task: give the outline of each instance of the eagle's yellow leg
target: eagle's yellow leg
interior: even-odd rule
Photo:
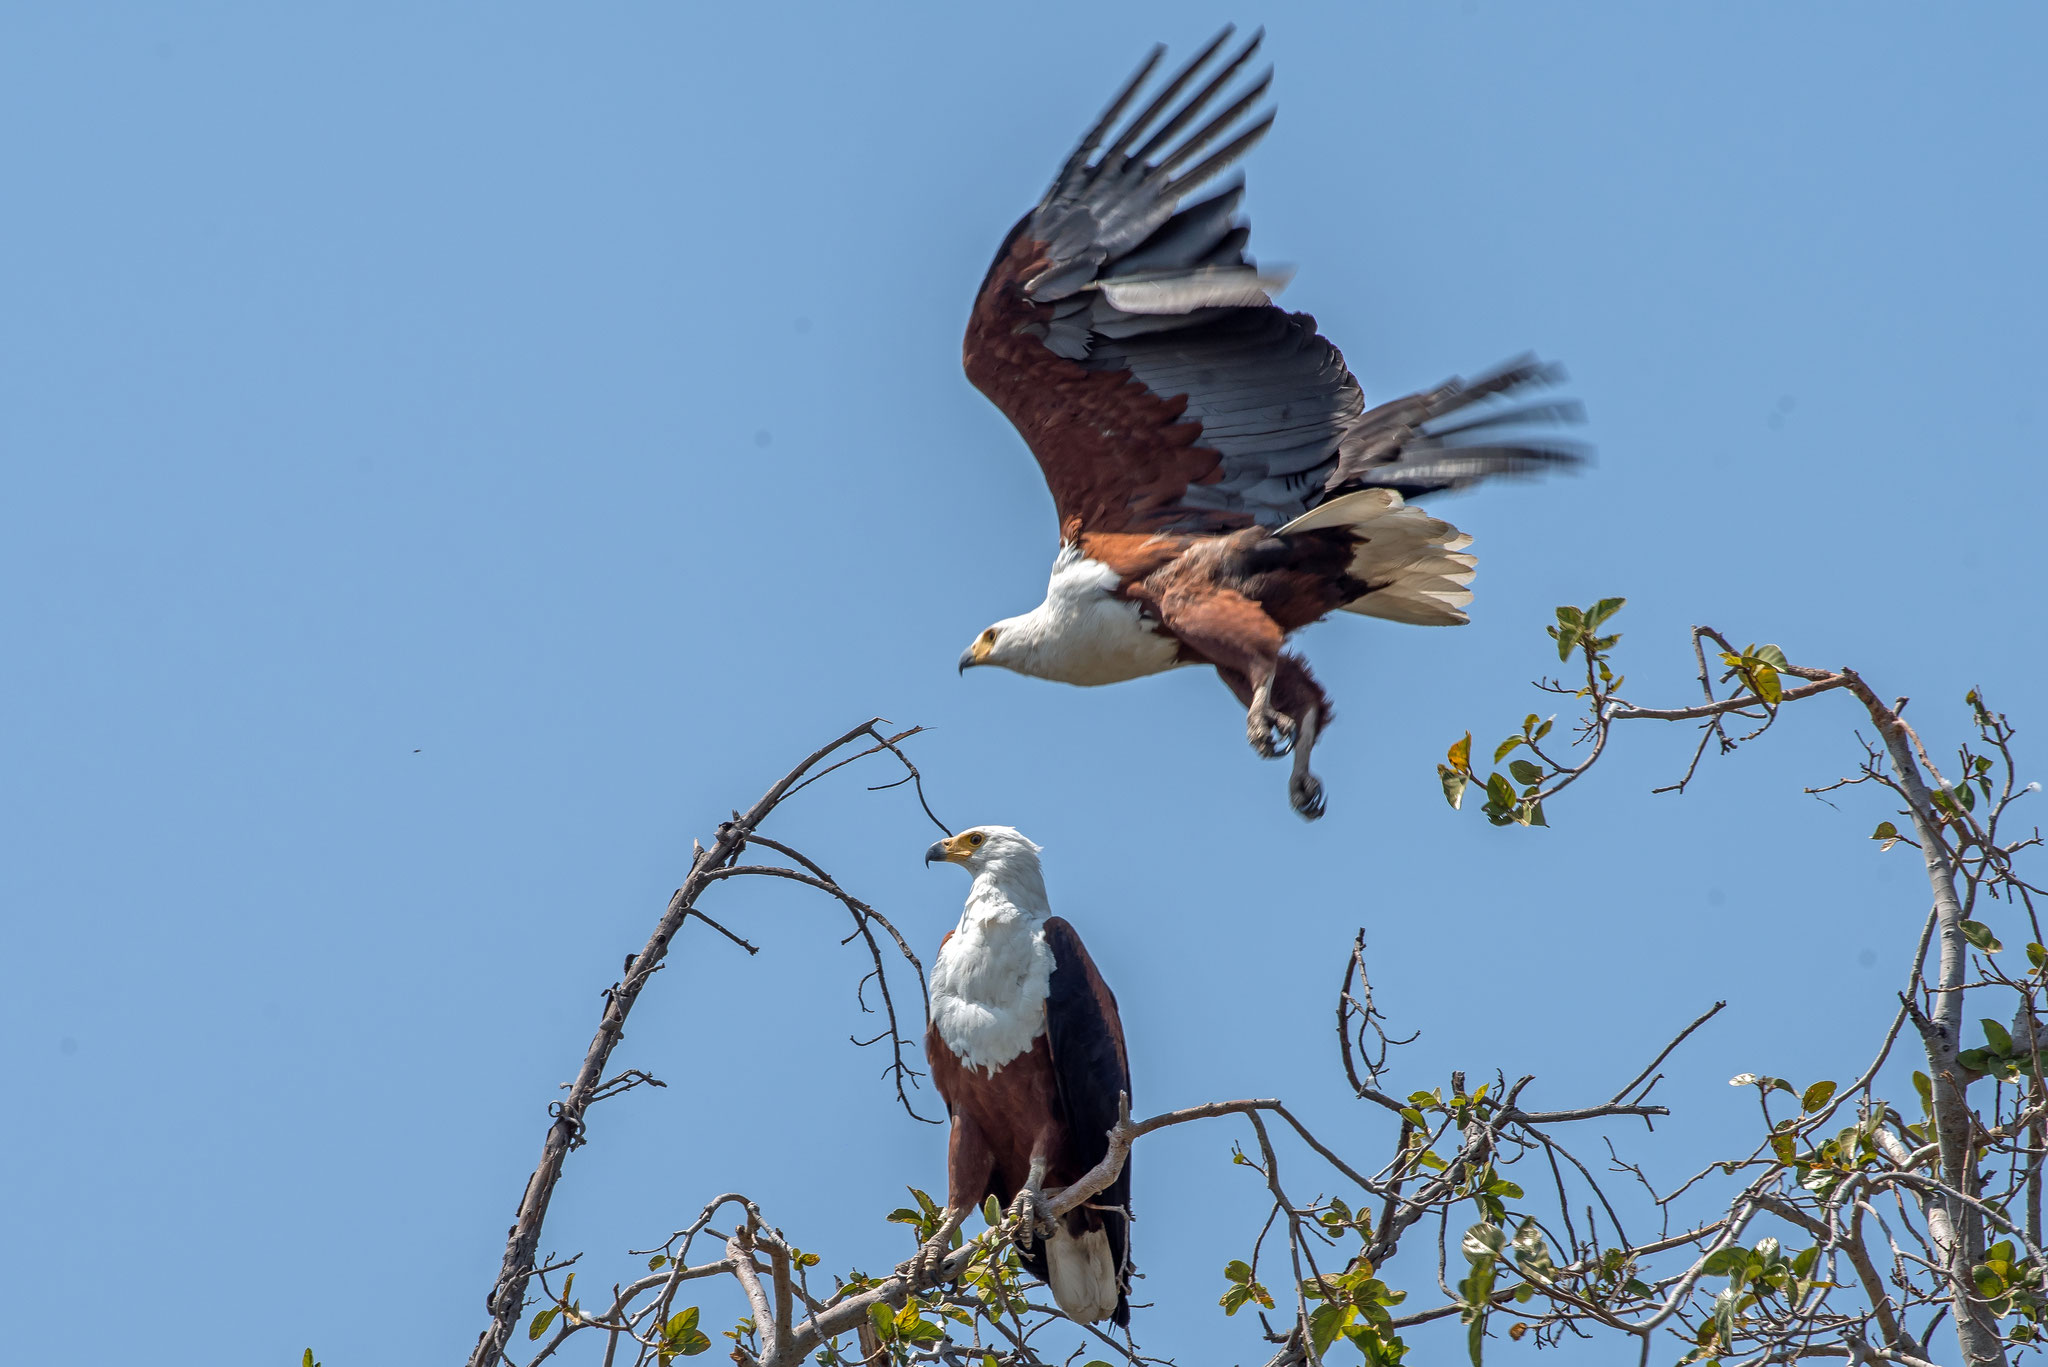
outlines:
[[[964,1222],[966,1210],[949,1206],[943,1213],[940,1225],[932,1237],[923,1243],[911,1260],[899,1266],[898,1273],[908,1278],[914,1288],[919,1289],[937,1283],[939,1269],[952,1250],[952,1238]]]

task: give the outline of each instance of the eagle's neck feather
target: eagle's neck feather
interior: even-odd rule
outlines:
[[[963,1066],[993,1072],[1026,1052],[1045,1028],[1044,1008],[1055,960],[1042,930],[1050,911],[1036,857],[1027,855],[1001,859],[978,871],[957,929],[941,949],[931,976],[931,1015],[934,1029]]]
[[[1137,604],[1119,594],[1123,579],[1116,570],[1069,547],[1056,559],[1044,601],[1031,611],[1003,622],[993,662],[1034,677],[1081,685],[1113,683],[1161,672],[1179,663],[1177,644],[1143,617]]]

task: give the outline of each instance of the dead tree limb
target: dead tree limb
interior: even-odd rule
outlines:
[[[748,811],[718,825],[711,847],[697,846],[687,877],[668,902],[643,949],[629,960],[623,978],[608,991],[601,1021],[565,1098],[553,1104],[540,1159],[522,1194],[499,1272],[484,1300],[490,1321],[473,1350],[469,1367],[497,1367],[523,1311],[548,1208],[568,1154],[583,1143],[588,1109],[605,1094],[608,1062],[642,989],[661,967],[675,938],[692,915],[715,925],[696,911],[696,900],[712,883],[739,873],[736,862],[761,825],[785,799],[829,772],[885,750],[901,761],[914,781],[919,775],[898,747],[922,727],[884,735],[880,718],[867,721],[813,752],[775,783]],[[815,886],[845,901],[864,935],[866,919],[882,920],[872,909],[850,897],[811,863],[782,844],[762,839],[759,843],[795,858],[818,877],[782,870],[771,871]],[[904,1101],[903,1041],[890,1004],[888,1036],[895,1044],[898,1094]],[[889,932],[914,965],[915,957],[890,925]],[[874,743],[854,754],[840,754],[864,738]],[[866,937],[882,976],[882,959],[871,935]]]

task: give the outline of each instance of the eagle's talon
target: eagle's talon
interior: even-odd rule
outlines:
[[[943,1231],[921,1245],[912,1259],[898,1267],[897,1272],[909,1281],[913,1289],[921,1289],[937,1284],[939,1270],[951,1250],[949,1235]]]
[[[1267,705],[1254,706],[1248,714],[1247,723],[1248,740],[1254,750],[1263,758],[1277,758],[1289,754],[1293,749],[1298,728],[1293,719]]]
[[[1293,810],[1305,820],[1313,821],[1322,817],[1326,810],[1326,798],[1324,786],[1313,774],[1304,773],[1291,777],[1289,785],[1289,795]]]
[[[1018,1192],[1005,1214],[1004,1229],[1021,1249],[1028,1250],[1031,1245],[1052,1233],[1052,1223],[1046,1211],[1043,1195],[1035,1186],[1028,1184]]]

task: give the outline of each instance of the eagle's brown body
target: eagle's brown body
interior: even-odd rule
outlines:
[[[992,1072],[962,1066],[935,1028],[927,1032],[927,1055],[933,1083],[953,1117],[948,1149],[948,1204],[975,1209],[991,1194],[1005,1205],[1024,1186],[1035,1160],[1043,1160],[1046,1189],[1063,1188],[1087,1173],[1100,1158],[1106,1144],[1102,1135],[1071,1135],[1048,1034],[1040,1034],[1022,1055]],[[1128,1065],[1115,999],[1071,928],[1062,918],[1051,918],[1047,933],[1070,940],[1080,952],[1061,971],[1079,971],[1108,1030],[1127,1087]],[[1101,1225],[1084,1211],[1070,1216],[1075,1231]]]
[[[993,1199],[1004,1209],[1026,1196],[1054,1197],[1090,1172],[1108,1153],[1108,1134],[1131,1087],[1128,1058],[1116,1001],[1072,925],[1047,909],[1035,846],[1008,827],[981,827],[934,845],[926,857],[964,864],[977,875],[958,930],[944,937],[930,979],[932,1014],[925,1047],[933,1081],[950,1114],[947,1209],[954,1220]],[[1127,1164],[1099,1194],[1018,1244],[1026,1270],[1047,1282],[1063,1311],[1080,1320],[1128,1320],[1130,1172]]]

